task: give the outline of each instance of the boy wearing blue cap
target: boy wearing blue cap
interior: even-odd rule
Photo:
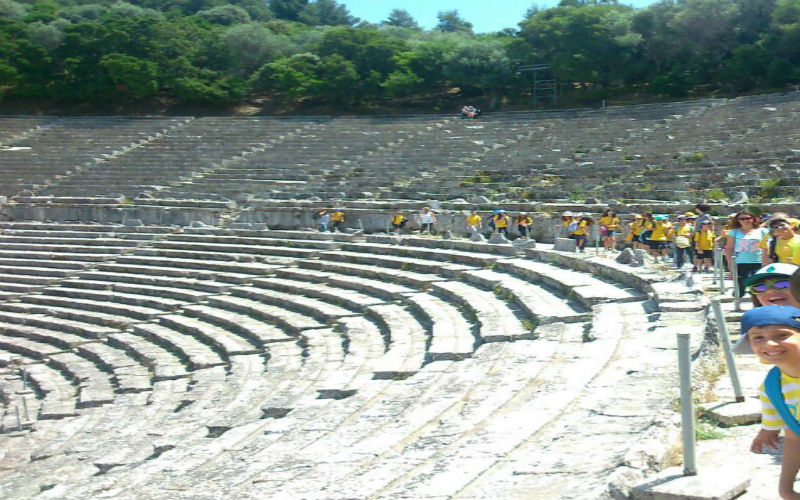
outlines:
[[[775,365],[780,371],[780,391],[791,416],[796,420],[798,416],[798,403],[800,403],[800,309],[791,306],[778,305],[753,308],[742,316],[741,325],[744,334],[734,347],[735,352],[756,354],[763,363]],[[800,494],[794,491],[794,481],[800,467],[800,436],[790,429],[779,414],[779,410],[768,397],[764,383],[759,390],[762,404],[762,428],[751,445],[751,452],[760,453],[767,447],[778,449],[780,429],[785,428],[785,437],[779,486],[779,493],[784,500],[800,500]]]

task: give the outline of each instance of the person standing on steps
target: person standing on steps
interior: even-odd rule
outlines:
[[[531,227],[533,223],[533,219],[528,215],[522,211],[516,218],[517,229],[520,237],[525,239],[529,238]]]
[[[688,220],[686,215],[679,215],[674,230],[674,246],[675,255],[674,259],[676,269],[681,269],[685,262],[693,262],[692,247],[693,226]]]
[[[398,235],[401,234],[404,227],[407,222],[407,219],[401,211],[398,211],[393,217],[391,223],[394,233]]]
[[[422,210],[418,215],[418,221],[420,225],[421,229],[421,234],[427,233],[427,234],[431,235],[435,234],[434,226],[436,222],[436,216],[429,206],[425,206]]]
[[[508,227],[510,222],[510,218],[505,210],[499,210],[493,217],[493,221],[497,232],[503,234],[507,239],[509,236]]]
[[[331,217],[327,209],[322,209],[317,213],[318,223],[318,228],[320,232],[328,232],[329,225]]]
[[[472,210],[470,214],[465,218],[465,223],[469,231],[469,236],[480,233],[482,218],[477,212],[476,210]]]
[[[331,232],[339,232],[345,220],[345,213],[341,208],[337,208],[331,216],[330,219],[332,223],[332,227]]]
[[[758,226],[758,217],[752,213],[744,211],[737,214],[731,221],[731,229],[726,236],[725,252],[728,268],[733,270],[733,257],[736,257],[737,284],[740,297],[744,296],[745,288],[745,280],[757,271],[762,266],[762,252],[759,245],[767,229]]]
[[[600,228],[600,233],[605,251],[609,252],[616,249],[616,236],[621,230],[620,220],[615,210],[607,209],[599,220]]]

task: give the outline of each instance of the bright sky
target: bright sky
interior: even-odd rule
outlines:
[[[473,24],[475,32],[481,33],[499,31],[505,28],[516,28],[518,23],[522,20],[526,11],[534,4],[542,8],[549,8],[558,4],[558,0],[497,0],[493,2],[484,0],[390,0],[386,2],[373,0],[338,0],[338,3],[343,4],[347,7],[351,15],[376,24],[386,19],[391,11],[396,8],[403,9],[409,12],[421,27],[428,29],[434,28],[438,21],[437,15],[439,11],[459,10],[460,17]],[[653,3],[657,0],[619,0],[620,4],[630,5],[639,8]]]

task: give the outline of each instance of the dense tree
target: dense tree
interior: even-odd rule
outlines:
[[[0,0],[0,18],[5,18],[21,20],[26,16],[27,10],[24,4],[16,2],[13,0]]]
[[[317,0],[308,4],[298,15],[298,20],[310,25],[325,25],[332,26],[341,25],[352,26],[358,23],[359,19],[350,15],[347,9],[344,5],[339,4],[334,0]]]
[[[447,32],[451,33],[456,32],[471,32],[473,25],[460,17],[458,10],[451,10],[449,11],[442,11],[437,14],[438,22],[435,29],[443,32]]]
[[[414,29],[419,29],[420,27],[416,21],[408,11],[401,9],[393,9],[390,13],[386,20],[382,22],[383,25]]]
[[[299,16],[300,14],[308,4],[308,0],[269,0],[269,9],[276,14],[277,18],[295,21],[299,20]]]
[[[331,106],[391,105],[397,100],[421,101],[483,96],[489,101],[526,99],[530,80],[519,75],[520,65],[549,64],[555,77],[589,101],[633,88],[637,91],[677,97],[701,90],[736,92],[776,88],[800,81],[800,0],[662,0],[639,10],[608,0],[563,0],[554,8],[531,7],[517,30],[510,28],[491,35],[474,35],[471,25],[454,10],[440,13],[437,28],[423,31],[407,11],[395,8],[381,24],[360,23],[336,0],[130,0],[0,0],[0,100],[37,99],[107,106],[116,101],[137,102],[159,96],[183,102],[232,102],[248,97],[278,98],[292,105],[309,102]]]
[[[641,39],[630,30],[632,8],[609,5],[592,5],[576,7],[559,7],[543,11],[521,23],[520,42],[515,48],[517,54],[525,57],[527,63],[550,63],[561,79],[597,83],[605,85],[625,81],[630,62]]]
[[[513,66],[501,42],[494,40],[465,40],[445,55],[443,63],[443,75],[455,86],[463,88],[473,88],[479,91],[495,100],[499,98],[502,89],[511,77]]]
[[[227,48],[227,58],[229,62],[229,66],[234,74],[240,76],[248,76],[265,64],[296,51],[293,45],[287,37],[273,34],[269,29],[257,24],[235,25],[225,32],[224,38]]]
[[[212,23],[224,25],[229,25],[247,23],[251,20],[249,13],[243,8],[235,5],[227,4],[225,5],[217,6],[210,9],[199,11],[196,15],[201,18],[205,19]]]

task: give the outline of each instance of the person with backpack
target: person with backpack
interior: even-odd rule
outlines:
[[[521,238],[527,239],[530,234],[530,228],[533,224],[533,220],[530,216],[523,212],[519,214],[516,218],[517,229],[519,234]]]
[[[594,220],[589,216],[583,216],[573,223],[577,226],[572,232],[572,235],[576,241],[578,252],[585,252],[585,249],[591,229],[594,224]]]
[[[674,239],[675,255],[674,259],[676,269],[681,269],[685,262],[693,262],[692,244],[693,236],[693,224],[687,219],[686,215],[678,215],[676,221],[676,225],[674,229]]]
[[[762,363],[773,365],[760,388],[761,414],[761,429],[752,442],[750,450],[755,453],[763,453],[768,448],[778,449],[780,431],[784,429],[785,435],[778,488],[781,499],[800,499],[800,493],[795,491],[794,484],[800,465],[800,426],[797,409],[800,402],[800,309],[786,304],[754,308],[744,313],[741,320],[742,337],[734,347],[733,351],[742,354],[755,354]]]
[[[493,219],[494,225],[497,232],[503,234],[507,239],[509,236],[508,227],[510,222],[510,218],[505,210],[499,210],[494,214]]]
[[[333,223],[331,231],[334,232],[339,232],[341,229],[345,219],[345,212],[340,208],[335,210],[333,214],[332,213],[329,220]]]
[[[407,222],[407,218],[405,216],[402,211],[398,211],[393,217],[391,221],[391,225],[395,234],[401,234],[404,227]]]

